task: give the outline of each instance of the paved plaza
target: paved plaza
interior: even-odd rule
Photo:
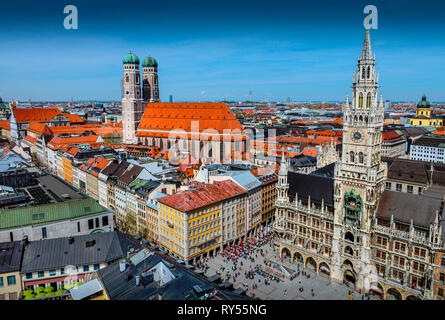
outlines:
[[[333,282],[326,276],[307,269],[299,268],[305,271],[310,277],[300,275],[291,280],[286,276],[284,281],[277,282],[272,280],[269,285],[265,285],[265,278],[259,274],[255,274],[254,279],[246,279],[245,272],[255,268],[255,265],[264,266],[264,259],[277,263],[289,270],[298,270],[297,264],[286,261],[281,262],[269,242],[261,247],[265,256],[261,256],[260,251],[249,255],[254,259],[254,263],[248,258],[239,257],[236,271],[233,271],[234,263],[231,261],[225,261],[221,254],[209,259],[206,264],[208,268],[205,273],[206,276],[212,276],[219,272],[223,280],[227,280],[232,283],[235,289],[240,288],[245,289],[244,283],[248,285],[248,290],[246,294],[250,297],[254,283],[258,286],[253,290],[255,297],[266,300],[348,300],[351,288],[339,283]],[[353,291],[353,300],[361,300],[368,299],[358,292]],[[233,275],[239,272],[239,275],[233,283]],[[226,274],[227,270],[231,276],[229,281]],[[303,293],[298,289],[303,286],[304,288]],[[221,266],[225,268],[221,272]]]

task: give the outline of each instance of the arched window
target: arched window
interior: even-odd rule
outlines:
[[[370,66],[368,66],[367,71],[367,77],[369,80],[370,76]]]
[[[129,82],[129,77],[130,76],[126,75],[126,82]]]
[[[363,106],[363,93],[360,93],[359,96],[359,106],[357,107],[362,108]]]
[[[351,232],[347,232],[345,235],[345,240],[347,240],[353,242],[354,242],[354,237],[352,233]]]
[[[350,153],[350,162],[354,162],[353,163],[355,162],[355,158],[354,153],[352,150]]]
[[[371,94],[370,91],[367,95],[366,107],[369,108],[370,108],[371,102]]]
[[[365,67],[362,67],[362,79],[365,79]]]
[[[359,154],[359,163],[363,164],[364,162],[364,155],[361,151]]]

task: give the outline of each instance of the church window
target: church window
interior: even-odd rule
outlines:
[[[362,79],[365,79],[365,67],[362,67]]]
[[[370,91],[367,95],[366,107],[369,108],[370,108],[371,102],[371,94]]]
[[[364,156],[362,152],[360,152],[359,155],[359,162],[363,164],[364,162]]]
[[[370,76],[370,66],[368,66],[367,71],[367,77],[369,80]]]
[[[353,163],[355,162],[355,158],[354,153],[352,150],[350,153],[350,162],[354,162]]]
[[[359,106],[357,107],[362,108],[363,106],[363,93],[360,93],[359,96]]]

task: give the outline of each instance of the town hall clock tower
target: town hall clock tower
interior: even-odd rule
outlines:
[[[335,209],[334,220],[334,231],[332,248],[333,278],[339,281],[345,280],[354,284],[357,289],[368,291],[372,282],[371,275],[372,268],[370,243],[371,239],[371,226],[375,217],[378,201],[383,190],[386,173],[386,164],[381,162],[381,147],[384,112],[383,100],[378,101],[379,80],[375,68],[375,58],[371,52],[370,31],[366,30],[363,48],[357,64],[357,71],[353,73],[352,94],[351,103],[348,96],[343,111],[343,140],[341,161],[336,163],[335,167],[334,202]]]

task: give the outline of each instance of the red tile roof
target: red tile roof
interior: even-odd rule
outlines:
[[[0,120],[0,129],[10,129],[10,120]]]
[[[184,191],[176,194],[160,198],[158,201],[164,204],[183,212],[187,212],[211,205],[216,204],[221,201],[227,199],[246,193],[246,191],[237,184],[231,180],[224,180],[226,181],[216,182],[212,184],[199,185],[196,189]]]
[[[40,122],[48,122],[56,116],[63,113],[57,108],[21,108],[19,109],[14,109],[13,113],[17,123],[23,123],[35,121]]]
[[[71,137],[53,137],[48,143],[48,147],[56,148],[60,148],[63,144],[64,145],[85,144],[86,143],[90,144],[95,143],[99,137],[100,136],[94,135],[87,135],[89,136]]]
[[[24,137],[24,141],[25,140],[33,144],[36,144],[34,143],[38,140],[37,139],[28,135]]]
[[[192,122],[199,122],[199,132],[206,130],[215,130],[219,133],[223,133],[224,129],[238,130],[242,131],[244,129],[226,103],[148,103],[144,114],[138,129],[138,135],[141,135],[142,130],[153,130],[167,133],[171,130],[177,129],[181,129],[187,132],[192,132]]]
[[[383,132],[382,135],[382,141],[386,141],[397,140],[401,138],[401,137],[397,132],[393,131],[389,131],[387,132]]]
[[[34,121],[32,122],[31,122],[27,130],[28,131],[32,132],[38,135],[47,134],[51,134],[51,130],[49,128],[46,124]]]
[[[82,123],[86,121],[79,116],[80,115],[74,114],[64,114],[64,116],[70,120],[70,123]]]

